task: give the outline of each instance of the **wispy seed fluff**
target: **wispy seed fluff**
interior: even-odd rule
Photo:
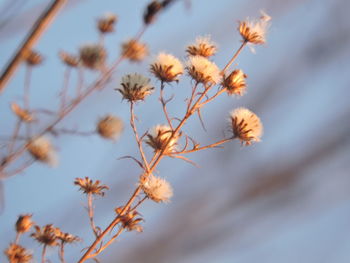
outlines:
[[[123,87],[115,90],[119,91],[122,95],[124,99],[129,101],[130,102],[142,101],[149,95],[154,91],[154,87],[150,84],[150,79],[140,74],[134,73],[135,74],[130,74],[123,76],[121,84],[119,84]]]
[[[94,44],[88,44],[83,46],[82,46],[79,51],[79,56],[84,66],[90,69],[97,70],[101,70],[104,66],[106,58],[106,52],[102,45]]]
[[[242,96],[245,92],[247,87],[245,79],[247,78],[247,75],[243,73],[243,71],[239,69],[237,69],[233,71],[233,72],[223,79],[222,86],[227,89],[226,90],[229,95],[238,95]]]
[[[134,39],[126,41],[122,45],[122,52],[121,50],[122,56],[123,56],[133,62],[139,62],[143,60],[149,53],[149,51],[147,45],[143,43],[141,43],[136,40],[132,40]]]
[[[240,21],[239,24],[238,29],[244,41],[254,44],[264,44],[266,41],[266,34],[270,24],[271,17],[266,14],[265,12],[261,11],[261,15],[259,19]]]
[[[101,137],[105,138],[106,139],[114,140],[118,139],[124,128],[124,126],[123,121],[119,118],[115,116],[111,115],[107,115],[99,120],[97,124],[97,131]]]
[[[195,43],[188,46],[186,50],[189,56],[202,56],[207,58],[214,55],[217,51],[217,47],[215,43],[211,41],[210,36],[205,36],[207,37],[198,37],[195,42]]]
[[[263,126],[259,118],[254,113],[249,110],[245,108],[238,108],[230,112],[230,122],[232,130],[234,137],[238,138],[243,144],[249,145],[253,142],[259,142],[263,132]]]
[[[158,125],[152,128],[147,136],[146,143],[154,149],[154,151],[159,151],[164,150],[164,153],[167,153],[173,151],[176,147],[178,136],[174,135],[171,139],[167,146],[167,143],[169,139],[172,135],[172,131],[170,127],[166,125]]]
[[[189,57],[189,61],[188,59],[186,66],[186,69],[188,73],[196,82],[206,84],[210,84],[208,83],[214,84],[218,83],[221,79],[220,70],[215,63],[212,62],[206,58],[201,56],[192,56],[194,57]]]
[[[51,166],[56,166],[58,163],[58,161],[56,153],[51,143],[46,137],[41,136],[30,140],[27,145],[27,149],[30,154],[37,160],[48,164]]]
[[[148,197],[154,201],[158,203],[161,202],[169,202],[171,197],[173,196],[173,191],[171,186],[165,179],[155,176],[152,174],[146,178],[142,177],[141,177],[140,181],[140,185],[142,189],[147,196]]]
[[[178,81],[178,76],[182,74],[183,74],[183,66],[181,62],[176,58],[172,55],[164,53],[159,53],[154,62],[151,64],[150,69],[151,73],[154,74],[155,77],[164,82],[167,82]]]

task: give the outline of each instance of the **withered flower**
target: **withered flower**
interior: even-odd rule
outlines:
[[[117,21],[117,16],[113,14],[107,13],[109,14],[106,14],[97,21],[97,26],[98,30],[102,33],[110,33],[115,31],[115,27],[114,29],[115,24]]]
[[[186,50],[187,54],[191,56],[202,56],[207,58],[214,55],[216,53],[217,49],[216,44],[211,41],[209,36],[205,37],[199,37],[197,38],[195,43],[188,46]]]
[[[130,74],[123,76],[121,84],[122,88],[117,89],[122,95],[124,97],[122,98],[131,102],[143,101],[146,97],[152,93],[153,93],[154,89],[155,88],[150,85],[150,79],[143,76],[143,75],[135,73],[136,74]]]
[[[97,128],[96,128],[99,135],[106,139],[117,140],[120,135],[124,129],[124,125],[122,120],[118,117],[111,115],[107,115],[99,120],[97,124]]]
[[[33,115],[30,111],[23,109],[17,104],[14,102],[12,103],[11,104],[11,109],[15,114],[18,118],[24,122],[30,123],[28,122],[33,122],[35,119]]]
[[[122,56],[123,56],[133,62],[139,62],[143,60],[149,53],[149,51],[147,45],[136,40],[135,40],[132,39],[127,41],[122,44],[122,48],[121,52]]]
[[[81,47],[79,51],[79,55],[80,59],[85,67],[86,67],[93,70],[100,70],[104,67],[107,54],[106,55],[106,51],[103,46],[102,46],[98,44],[89,44]]]
[[[165,179],[155,176],[152,174],[147,177],[141,176],[139,184],[144,192],[149,198],[158,203],[159,202],[169,202],[169,201],[173,194],[173,191],[171,186]]]
[[[212,62],[206,58],[202,56],[191,56],[188,61],[186,65],[186,69],[189,76],[190,75],[197,83],[210,84],[215,84],[219,82],[221,78],[220,71],[216,64]]]
[[[178,81],[178,76],[182,74],[183,74],[183,66],[181,62],[176,58],[172,55],[164,53],[160,53],[152,64],[151,63],[150,70],[151,72],[155,77],[164,82],[167,82]]]
[[[32,215],[30,214],[26,214],[24,215],[20,215],[17,220],[16,223],[16,232],[19,233],[24,233],[29,231],[30,229],[34,224],[34,222],[32,220]]]
[[[100,181],[99,180],[93,181],[88,177],[83,178],[76,178],[74,182],[74,184],[79,186],[80,188],[79,190],[83,191],[83,193],[88,194],[104,196],[104,190],[108,190],[110,188],[106,185],[100,185]]]
[[[177,141],[179,137],[177,135],[172,136],[172,134],[173,133],[170,127],[166,125],[158,125],[154,127],[153,127],[147,135],[146,143],[154,149],[154,151],[158,151],[163,150],[165,154],[170,152],[174,150],[176,147]],[[169,138],[170,139],[170,141],[168,143]],[[171,139],[170,138],[171,136],[173,137]]]
[[[70,243],[79,242],[80,240],[80,238],[69,233],[65,233],[63,232],[58,228],[56,228],[56,233],[57,239],[61,241],[63,243]]]
[[[143,231],[143,227],[139,224],[143,221],[144,221],[141,217],[135,218],[140,214],[136,211],[131,211],[133,212],[129,212],[124,215],[120,216],[121,223],[123,227],[124,228],[128,231],[134,231],[141,232]],[[115,212],[119,215],[123,208],[124,207],[119,207],[115,209]]]
[[[236,69],[226,77],[225,78],[225,75],[223,80],[222,85],[226,90],[229,95],[234,95],[234,94],[242,96],[245,92],[247,87],[245,79],[247,78],[247,75],[243,73],[243,71],[239,69]]]
[[[70,67],[78,67],[79,63],[79,59],[78,57],[67,53],[63,51],[60,51],[59,54],[59,56],[62,62],[66,65]]]
[[[52,224],[48,224],[41,228],[38,225],[34,226],[36,232],[32,233],[31,236],[32,237],[37,241],[42,244],[48,246],[54,246],[58,245],[57,240],[57,228],[55,228]]]
[[[33,50],[26,50],[28,51],[24,52],[24,58],[26,62],[29,66],[33,66],[40,65],[42,63],[43,59],[42,55],[38,52]]]
[[[270,25],[270,23],[271,17],[266,14],[267,13],[261,12],[261,16],[259,20],[251,20],[247,19],[246,21],[240,21],[239,23],[238,30],[242,37],[244,42],[245,41],[254,44],[258,45],[259,44],[264,44],[266,41],[266,34],[267,30]]]
[[[11,243],[9,247],[4,251],[4,253],[7,257],[10,263],[30,263],[33,257],[31,253],[23,247],[17,244]]]

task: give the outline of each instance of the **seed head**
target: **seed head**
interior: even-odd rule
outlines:
[[[155,88],[150,85],[150,79],[145,77],[144,76],[140,74],[134,73],[135,74],[130,74],[123,76],[121,84],[122,88],[116,89],[118,91],[122,94],[123,98],[124,99],[130,102],[133,102],[142,101],[149,95],[153,93],[154,89]]]
[[[89,45],[82,46],[79,51],[80,60],[81,60],[84,66],[90,69],[95,70],[101,70],[104,66],[106,58],[106,52],[103,46],[96,44],[87,44]]]
[[[238,138],[243,144],[249,145],[253,142],[259,142],[263,132],[263,128],[262,124],[260,120],[254,113],[249,110],[245,108],[238,108],[230,112],[230,122],[232,130],[234,137]]]
[[[30,263],[33,257],[31,253],[23,247],[17,244],[11,243],[8,248],[4,251],[4,253],[7,257],[10,263]]]
[[[106,33],[110,33],[115,31],[115,24],[117,21],[117,16],[113,14],[109,13],[107,14],[106,14],[97,21],[97,27],[99,31],[103,34]]]
[[[140,41],[134,40],[133,39],[127,41],[122,44],[122,52],[121,50],[122,56],[123,56],[133,62],[139,62],[143,60],[149,53],[149,51],[147,45],[139,42]]]
[[[29,231],[34,224],[34,223],[31,218],[32,218],[32,215],[30,214],[24,214],[26,215],[21,215],[19,216],[15,226],[16,226],[16,232],[19,233],[24,233]]]
[[[31,112],[27,110],[23,109],[17,104],[13,102],[12,104],[11,102],[11,108],[14,113],[21,121],[29,123],[34,121],[35,119]]]
[[[136,211],[128,212],[125,214],[121,216],[120,215],[120,214],[123,209],[123,207],[119,207],[115,209],[115,211],[120,217],[121,222],[123,227],[124,228],[128,231],[134,231],[141,232],[143,231],[143,227],[139,224],[143,221],[144,221],[142,217],[135,218],[140,214]]]
[[[216,44],[213,42],[211,40],[209,36],[205,36],[207,37],[199,37],[197,38],[195,43],[188,46],[186,50],[189,56],[202,56],[207,58],[214,55],[216,53],[217,49]]]
[[[62,50],[59,54],[61,61],[66,65],[70,67],[77,67],[79,64],[79,58],[73,55],[67,53],[63,51]]]
[[[43,59],[42,55],[38,52],[33,50],[29,50],[24,53],[24,58],[26,62],[29,66],[33,66],[40,65],[42,63]]]
[[[41,136],[30,140],[27,144],[27,149],[30,154],[37,160],[48,164],[52,166],[56,166],[58,162],[56,154],[53,147],[51,143],[46,137]]]
[[[178,59],[173,56],[169,54],[164,53],[160,53],[152,64],[151,63],[150,70],[152,74],[154,74],[155,77],[164,82],[167,82],[178,81],[178,76],[182,74],[183,74],[183,68],[182,64]]]
[[[270,24],[271,17],[262,11],[261,12],[261,16],[259,19],[251,20],[248,19],[244,21],[240,21],[239,23],[238,30],[240,33],[244,41],[254,44],[258,45],[259,44],[264,44],[266,41],[266,34]]]
[[[210,61],[206,58],[202,56],[190,56],[186,66],[187,73],[198,83],[209,84],[209,83],[214,84],[218,83],[219,82],[221,78],[220,71],[216,64]]]
[[[56,233],[57,239],[61,241],[63,243],[72,243],[80,241],[80,238],[69,233],[65,233],[63,232],[58,228],[55,229]]]
[[[159,11],[163,8],[162,4],[157,1],[152,1],[147,7],[143,17],[144,19],[144,23],[147,25],[152,23],[153,22],[154,22],[156,16]]]
[[[175,135],[170,139],[173,133],[170,127],[166,125],[158,125],[154,127],[153,127],[147,136],[146,143],[153,148],[155,152],[158,151],[164,150],[164,154],[169,153],[173,151],[176,147],[177,141],[179,137],[179,136]]]
[[[171,197],[173,196],[173,191],[171,186],[165,179],[155,176],[152,174],[147,177],[141,176],[139,184],[144,192],[149,198],[158,203],[161,202],[169,202]]]
[[[122,120],[118,117],[112,115],[108,115],[102,118],[101,118],[97,124],[97,131],[99,135],[106,139],[115,140],[117,140],[121,134],[124,128],[124,125]]]
[[[48,224],[41,228],[38,225],[34,226],[36,232],[32,233],[31,235],[35,240],[44,245],[50,246],[54,246],[58,245],[57,241],[57,237],[58,229],[54,227],[53,226],[52,224]]]
[[[245,79],[247,78],[247,75],[243,73],[243,71],[239,69],[236,69],[230,74],[226,77],[224,76],[222,84],[223,87],[226,88],[228,94],[230,95],[234,95],[234,94],[242,96],[245,92],[247,87]]]
[[[76,178],[74,182],[74,184],[79,186],[80,188],[79,190],[83,191],[83,193],[88,194],[104,196],[104,191],[109,189],[110,188],[106,185],[100,185],[100,181],[99,180],[93,181],[90,178],[86,177],[84,179],[82,178]]]

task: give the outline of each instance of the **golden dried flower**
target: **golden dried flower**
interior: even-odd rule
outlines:
[[[84,179],[82,178],[76,178],[74,182],[74,184],[79,186],[80,188],[79,190],[83,191],[83,193],[88,194],[104,196],[104,191],[109,189],[110,188],[106,185],[100,185],[100,181],[99,180],[93,181],[90,178],[86,177]]]
[[[33,257],[31,253],[23,247],[17,244],[11,243],[9,247],[4,251],[4,253],[7,257],[10,263],[30,263]]]
[[[178,59],[173,56],[169,54],[164,53],[160,53],[152,64],[151,63],[150,70],[152,74],[154,74],[155,77],[164,82],[167,82],[178,81],[178,76],[182,74],[183,74],[183,68],[182,64]]]
[[[80,59],[85,67],[86,67],[93,70],[100,70],[104,67],[106,58],[106,52],[103,46],[102,46],[98,44],[89,44],[81,47],[79,51],[79,55]]]
[[[65,233],[63,232],[58,228],[55,229],[56,233],[57,239],[61,241],[63,243],[72,243],[80,241],[80,238],[69,233]]]
[[[190,56],[186,66],[186,69],[188,73],[197,83],[209,84],[215,84],[219,82],[221,78],[220,71],[216,64],[212,62],[206,58],[201,56]]]
[[[57,228],[53,227],[53,225],[52,224],[48,224],[41,228],[38,225],[34,226],[36,232],[32,233],[31,235],[35,240],[44,245],[50,246],[54,246],[58,245],[57,240],[57,232],[58,234]]]
[[[230,122],[232,130],[234,137],[239,139],[243,143],[249,145],[253,142],[259,142],[263,132],[263,127],[261,122],[259,118],[254,113],[249,110],[245,108],[238,108],[230,112]]]
[[[129,212],[124,215],[120,216],[121,223],[123,227],[124,228],[128,231],[134,231],[141,232],[143,231],[143,227],[139,224],[143,221],[144,221],[141,217],[137,218],[134,218],[140,214],[136,211],[131,211],[133,212]],[[119,207],[115,209],[115,212],[119,215],[123,208],[124,207]]]
[[[251,20],[247,19],[246,21],[240,21],[239,24],[238,29],[244,41],[254,44],[264,44],[266,41],[266,35],[268,28],[270,24],[271,17],[269,16],[265,13],[261,11],[261,16],[259,20]]]
[[[107,14],[105,14],[103,18],[98,19],[97,23],[97,27],[100,32],[103,33],[110,33],[115,31],[115,27],[114,29],[115,24],[117,21],[117,16],[113,14],[109,13]]]
[[[27,149],[30,154],[37,160],[48,164],[52,166],[56,166],[58,162],[57,160],[57,156],[51,143],[46,137],[41,136],[30,140],[27,144]]]
[[[121,50],[122,56],[123,56],[131,61],[135,62],[139,62],[143,60],[149,53],[149,51],[147,45],[139,42],[140,41],[134,40],[133,39],[127,41],[122,44],[122,52]]]
[[[42,55],[36,51],[32,50],[26,50],[28,51],[24,52],[24,58],[26,62],[29,66],[33,66],[40,65],[42,63],[43,59]]]
[[[63,51],[62,50],[59,54],[61,61],[65,63],[64,64],[70,67],[77,67],[79,64],[79,59],[78,57],[67,53]]]
[[[215,43],[211,41],[210,37],[208,36],[204,37],[199,37],[197,38],[195,43],[188,46],[186,50],[187,54],[191,56],[202,56],[207,58],[214,55],[217,51],[217,47]]]
[[[11,108],[12,110],[18,118],[24,122],[30,123],[28,122],[33,122],[35,119],[31,112],[27,110],[23,109],[17,104],[13,102],[12,104],[11,102]]]
[[[124,126],[123,121],[119,118],[115,116],[111,115],[104,116],[106,117],[101,118],[97,124],[97,131],[103,138],[108,139],[114,140],[118,139],[124,128]]]
[[[226,77],[224,76],[223,80],[222,85],[226,90],[229,95],[234,95],[234,94],[242,96],[245,92],[247,87],[245,79],[247,78],[247,75],[243,73],[243,71],[239,69],[236,69],[230,74]]]
[[[21,215],[19,216],[15,226],[16,226],[16,232],[19,233],[24,233],[29,231],[30,229],[34,224],[34,223],[31,218],[32,218],[32,215],[30,214],[24,214],[26,215]]]
[[[130,102],[143,101],[146,97],[152,93],[153,93],[154,89],[155,88],[150,85],[150,79],[145,77],[144,76],[140,74],[134,73],[135,74],[130,74],[123,76],[121,84],[122,88],[118,89],[115,90],[117,90],[122,94],[123,98],[124,99],[129,101]]]
[[[153,127],[149,133],[147,135],[146,143],[154,149],[154,151],[159,151],[164,150],[164,154],[171,152],[176,148],[178,138],[180,137],[176,135],[172,136],[173,132],[170,127],[166,125],[158,125],[154,127]],[[171,135],[172,137],[170,140]]]
[[[152,174],[147,177],[141,176],[140,181],[140,185],[142,189],[147,196],[148,197],[154,201],[158,203],[161,202],[169,202],[171,197],[173,196],[173,191],[171,186],[165,179],[155,176]]]

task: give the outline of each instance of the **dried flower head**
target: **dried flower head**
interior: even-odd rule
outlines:
[[[9,247],[4,251],[4,253],[7,257],[10,263],[30,263],[33,257],[31,253],[23,247],[17,244],[11,243]]]
[[[86,177],[84,179],[82,178],[76,178],[74,182],[74,184],[79,186],[80,188],[79,190],[83,191],[83,193],[88,194],[104,196],[104,191],[109,189],[110,188],[106,185],[100,185],[100,181],[99,180],[93,181],[90,178]]]
[[[221,79],[220,70],[215,63],[212,62],[206,58],[201,56],[190,56],[186,66],[186,69],[188,73],[196,82],[206,84],[210,84],[208,83],[214,84],[218,83]]]
[[[123,98],[124,99],[129,101],[130,102],[143,101],[146,97],[152,93],[153,93],[154,89],[155,88],[150,85],[150,79],[140,74],[134,73],[135,74],[130,74],[123,76],[121,84],[122,88],[116,89],[117,90],[122,94]]]
[[[247,87],[245,79],[247,78],[247,75],[243,73],[243,71],[239,69],[237,69],[232,72],[226,77],[224,76],[223,80],[222,85],[226,90],[229,95],[234,95],[234,94],[242,96],[245,92]]]
[[[70,67],[77,67],[79,64],[79,59],[78,57],[67,53],[63,51],[60,51],[59,54],[61,61],[66,65]]]
[[[152,174],[147,177],[141,176],[139,184],[144,192],[149,198],[158,203],[161,202],[169,202],[171,197],[173,196],[173,191],[171,186],[165,179],[155,176]]]
[[[65,233],[63,232],[58,228],[56,228],[56,235],[58,240],[59,240],[63,243],[70,243],[79,242],[80,240],[80,238],[69,233]]]
[[[58,245],[57,240],[57,232],[58,234],[57,228],[55,228],[52,224],[48,224],[41,228],[38,225],[34,226],[36,232],[32,233],[31,235],[35,240],[44,245],[50,246],[54,246]]]
[[[107,115],[99,120],[97,124],[97,131],[99,135],[106,139],[109,139],[114,140],[118,139],[122,132],[124,128],[124,126],[123,121],[119,118],[115,116],[111,115]]]
[[[133,212],[129,212],[121,216],[120,217],[121,222],[123,227],[124,228],[128,231],[134,231],[141,232],[143,231],[143,227],[139,224],[143,221],[144,221],[141,217],[135,218],[140,214],[136,211],[131,211]],[[119,216],[124,207],[119,207],[115,209],[115,211]]]
[[[24,52],[24,58],[26,62],[29,66],[33,66],[40,65],[42,63],[43,59],[42,55],[38,52],[33,50],[26,50],[28,51]]]
[[[261,12],[261,17],[257,20],[251,20],[247,19],[246,21],[240,21],[239,24],[238,29],[244,41],[254,44],[264,44],[266,41],[266,35],[268,28],[270,24],[271,17],[262,11]]]
[[[155,60],[151,65],[150,69],[152,74],[161,81],[166,82],[178,81],[178,76],[182,74],[183,72],[183,66],[181,62],[176,58],[172,55],[164,53],[159,53],[159,54]]]
[[[165,154],[173,151],[176,147],[179,136],[177,135],[172,136],[173,132],[169,126],[165,125],[158,125],[154,127],[153,127],[147,135],[146,143],[151,146],[154,150],[155,151],[159,151],[163,150]]]
[[[115,27],[114,29],[115,24],[117,21],[117,16],[113,14],[109,13],[107,13],[97,21],[97,26],[98,30],[102,33],[110,33],[115,31]]]
[[[95,70],[99,70],[103,68],[105,63],[106,57],[106,52],[103,46],[96,44],[89,44],[81,47],[79,51],[79,55],[80,59],[85,67]]]
[[[202,56],[207,58],[214,55],[217,51],[217,47],[215,43],[211,41],[210,36],[205,36],[207,37],[199,37],[197,38],[195,43],[188,46],[186,50],[187,54],[191,56]]]
[[[152,23],[153,22],[154,22],[156,16],[159,11],[163,8],[162,4],[157,1],[152,1],[147,7],[143,17],[144,19],[144,23],[147,25]]]
[[[58,165],[57,164],[57,156],[51,143],[46,137],[41,136],[30,140],[27,144],[27,149],[30,154],[37,160],[48,164],[52,166]]]
[[[19,233],[24,233],[29,231],[34,224],[34,222],[32,220],[32,215],[30,214],[24,214],[26,215],[21,215],[19,216],[15,226],[16,228],[16,232]]]
[[[136,40],[135,40],[132,39],[127,41],[122,44],[122,51],[121,49],[122,56],[123,56],[131,61],[135,62],[139,62],[143,60],[149,53],[149,51],[147,45]]]
[[[33,122],[35,119],[33,115],[30,111],[23,109],[17,104],[13,102],[12,104],[11,102],[11,108],[12,110],[18,118],[24,122],[30,123],[28,122]]]
[[[254,113],[249,110],[245,108],[237,108],[230,113],[230,122],[232,130],[234,137],[238,138],[242,143],[249,145],[253,142],[259,142],[263,132],[263,128],[262,124],[260,120]]]

